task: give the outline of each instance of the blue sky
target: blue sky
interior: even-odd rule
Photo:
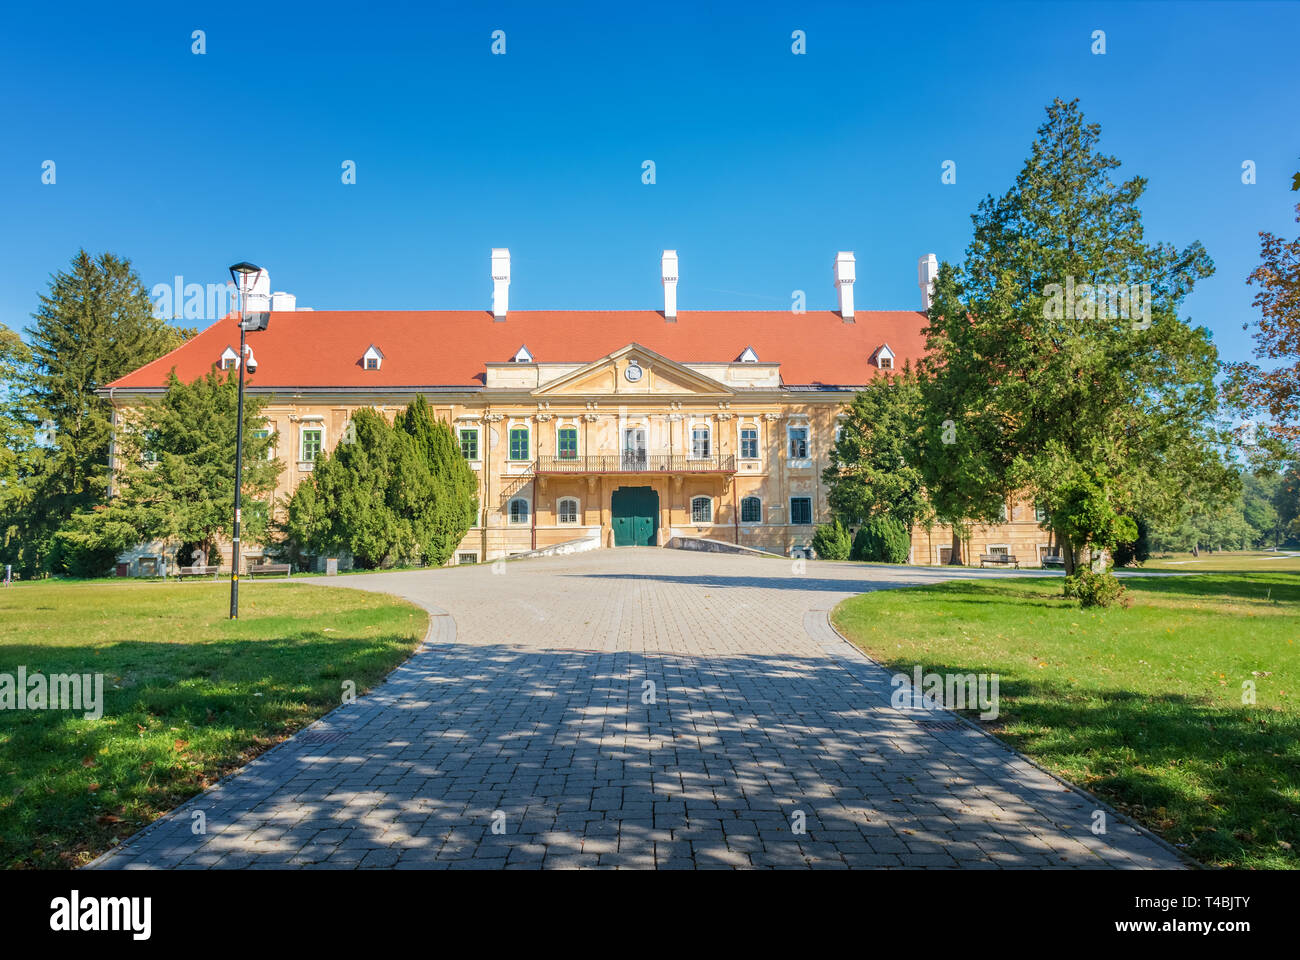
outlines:
[[[488,249],[508,245],[513,256],[512,308],[660,308],[659,252],[676,247],[681,258],[680,309],[784,309],[795,289],[807,290],[809,309],[832,308],[831,262],[837,249],[856,251],[858,309],[919,307],[915,260],[924,253],[960,259],[978,199],[1009,187],[1052,97],[1079,97],[1086,115],[1103,126],[1103,148],[1151,180],[1144,204],[1148,239],[1204,243],[1219,269],[1188,300],[1185,313],[1213,330],[1224,359],[1244,359],[1251,345],[1241,323],[1256,319],[1245,278],[1257,261],[1259,229],[1295,235],[1289,179],[1300,163],[1294,40],[1300,33],[1300,3],[717,4],[665,3],[328,5],[83,4],[11,6],[0,41],[0,323],[23,327],[52,271],[64,267],[78,247],[130,256],[145,282],[224,282],[228,263],[247,258],[270,269],[272,285],[317,308],[488,309]],[[489,53],[495,29],[506,31],[507,55]],[[790,53],[794,29],[806,31],[807,54]],[[1241,184],[1241,163],[1256,162],[1258,183]],[[206,55],[190,53],[195,29],[206,30]],[[956,161],[957,184],[941,184],[943,161]],[[339,181],[345,159],[357,164],[356,185]],[[1106,31],[1106,55],[1089,52],[1096,29]],[[40,183],[44,160],[57,163],[57,183]],[[656,184],[640,181],[644,160],[656,163]]]

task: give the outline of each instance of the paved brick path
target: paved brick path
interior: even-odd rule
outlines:
[[[830,630],[825,613],[844,597],[866,590],[949,579],[948,571],[810,563],[798,576],[789,561],[649,549],[607,551],[470,568],[338,578],[327,585],[399,593],[436,612],[433,639],[369,696],[338,710],[101,858],[93,867],[704,868],[765,867],[1179,867],[1172,850],[1111,815],[1105,836],[1090,833],[1096,800],[1062,785],[992,739],[960,724],[926,725],[936,714],[892,709],[889,674],[859,655]],[[206,815],[206,835],[191,831],[197,809]]]

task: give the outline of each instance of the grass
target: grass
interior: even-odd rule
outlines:
[[[1251,551],[1237,551],[1217,553],[1202,552],[1199,557],[1194,557],[1190,552],[1154,555],[1139,568],[1128,568],[1161,571],[1176,571],[1192,573],[1230,571],[1243,572],[1253,571],[1266,572],[1300,572],[1300,551],[1282,550],[1275,552]]]
[[[104,715],[98,720],[67,710],[0,710],[0,867],[71,867],[84,863],[340,703],[345,682],[352,681],[359,696],[406,658],[427,632],[427,613],[395,597],[272,581],[242,582],[240,620],[228,621],[228,583],[49,582],[45,581],[0,589],[0,673],[103,673]]]
[[[1086,611],[1060,597],[1061,580],[1024,579],[949,583],[865,594],[842,602],[831,615],[837,628],[876,660],[908,675],[916,663],[926,671],[1000,674],[1000,717],[982,724],[1005,741],[1066,778],[1090,790],[1205,863],[1228,868],[1300,868],[1300,580],[1296,574],[1272,571],[1124,580],[1133,606]],[[1256,704],[1243,705],[1243,680],[1254,683]]]

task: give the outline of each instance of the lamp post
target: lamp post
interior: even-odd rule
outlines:
[[[266,313],[245,314],[247,292],[245,288],[249,278],[259,273],[261,268],[247,262],[242,262],[229,267],[232,278],[238,286],[240,297],[239,323],[240,331],[240,348],[237,362],[239,371],[237,415],[236,465],[235,476],[230,607],[229,619],[238,619],[238,612],[242,476],[242,441],[246,355],[245,334],[250,331],[266,330],[270,315]]]

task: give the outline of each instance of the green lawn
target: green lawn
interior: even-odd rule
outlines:
[[[1141,568],[1128,568],[1136,570],[1175,571],[1190,573],[1231,571],[1290,572],[1300,572],[1300,555],[1300,551],[1283,550],[1275,552],[1251,551],[1237,551],[1216,553],[1202,552],[1198,558],[1189,553],[1182,553],[1153,556],[1145,562]]]
[[[240,621],[228,621],[228,583],[43,582],[0,588],[0,673],[103,673],[104,706],[102,719],[85,719],[83,712],[0,709],[0,867],[62,867],[80,865],[340,703],[345,681],[352,681],[359,696],[405,659],[426,634],[426,612],[393,597],[274,581],[242,582]]]
[[[1060,597],[1060,579],[959,582],[866,594],[843,602],[831,615],[837,628],[876,660],[909,675],[915,663],[927,671],[1000,674],[1001,716],[985,725],[1007,742],[1072,781],[1086,787],[1207,864],[1240,868],[1299,868],[1300,817],[1300,575],[1269,571],[1125,580],[1133,606],[1086,611]],[[1242,705],[1243,680],[1256,684],[1256,705]]]

